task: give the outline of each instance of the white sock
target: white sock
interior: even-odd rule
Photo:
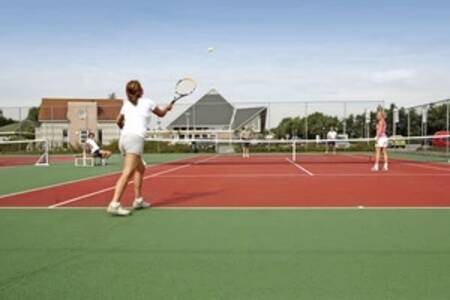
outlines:
[[[116,201],[112,200],[114,201],[111,201],[110,206],[112,206],[114,208],[118,208],[120,206],[120,202]]]
[[[135,202],[139,203],[143,202],[143,197],[138,197],[140,198],[135,198]]]

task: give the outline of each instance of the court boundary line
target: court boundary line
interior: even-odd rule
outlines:
[[[422,164],[416,163],[410,163],[408,162],[404,164],[415,167],[427,169],[438,170],[443,171],[450,172],[450,168],[445,168],[444,166],[440,167],[440,166],[429,165],[429,163]]]
[[[371,206],[313,206],[307,207],[309,206],[155,206],[143,211],[162,210],[197,210],[201,211],[216,210],[256,210],[254,211],[263,210],[314,210],[356,210],[360,211],[365,210],[450,210],[450,206]],[[34,210],[53,211],[76,210],[105,210],[105,206],[63,206],[52,208],[45,206],[10,206],[8,207],[0,207],[0,210]]]
[[[310,171],[303,167],[299,164],[293,161],[289,158],[286,158],[287,161],[291,164],[305,173],[310,176],[314,176],[314,173],[310,172]]]
[[[407,165],[420,168],[435,170],[444,171],[450,172],[450,168],[446,168],[443,166],[438,165],[438,166],[433,165],[429,165],[433,163],[433,162],[422,162],[422,164],[407,160],[394,158],[389,157],[389,163],[394,162],[394,163],[397,162]],[[349,155],[349,157],[354,158],[356,158],[351,155]],[[434,163],[439,164],[439,162],[434,162]],[[388,154],[389,156],[389,151]]]
[[[116,187],[113,184],[112,186],[93,192],[85,194],[60,202],[56,203],[47,207],[50,209],[53,209],[59,207],[75,202],[82,200],[86,198],[104,193],[112,190]],[[143,177],[143,180],[156,177],[165,174],[176,171],[180,169],[184,168],[210,160],[218,156],[216,155],[215,155],[199,161],[197,162],[193,162],[189,163],[162,171],[148,175]],[[127,186],[134,182],[131,179],[127,184]]]
[[[300,173],[233,173],[222,174],[206,173],[203,174],[189,174],[160,176],[160,178],[187,178],[185,179],[194,178],[241,178],[260,178],[287,177],[285,178],[292,177],[294,178],[299,177],[304,177],[308,174]],[[313,177],[377,177],[375,178],[384,177],[449,177],[450,173],[398,173],[376,172],[371,173],[325,173],[321,174],[315,173]]]
[[[122,171],[116,171],[114,172],[86,177],[72,180],[59,183],[51,184],[46,186],[34,188],[22,191],[10,193],[8,194],[0,195],[0,202],[4,198],[15,196],[27,193],[34,192],[51,188],[59,187],[67,184],[67,185],[81,182],[99,178],[121,174]],[[155,164],[151,164],[146,166],[146,170],[165,165],[175,162],[179,162],[180,161],[204,156],[200,154],[199,155],[195,155],[191,157],[178,159],[164,162]]]

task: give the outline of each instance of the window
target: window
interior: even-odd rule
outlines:
[[[63,148],[67,148],[68,142],[68,131],[67,129],[63,129],[62,131],[62,135],[63,137],[62,142]]]
[[[86,109],[80,109],[78,112],[78,116],[80,120],[85,120],[87,115]]]
[[[88,135],[89,131],[86,129],[82,129],[81,131],[80,129],[79,136],[79,143],[82,144],[86,142]]]
[[[102,145],[103,136],[102,133],[102,129],[98,129],[97,133],[97,137],[99,145]]]

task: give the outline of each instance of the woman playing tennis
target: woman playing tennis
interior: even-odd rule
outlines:
[[[377,120],[376,128],[375,159],[375,163],[373,167],[372,166],[372,171],[379,171],[379,163],[381,152],[383,152],[384,158],[384,165],[383,170],[388,172],[388,153],[387,155],[388,138],[386,132],[387,127],[385,119],[385,115],[383,111],[379,111],[376,116]]]
[[[122,173],[116,184],[113,199],[107,208],[107,212],[113,215],[126,216],[130,214],[130,210],[125,209],[121,206],[120,201],[129,180],[134,178],[134,185],[135,199],[132,205],[134,209],[148,208],[150,204],[144,200],[141,193],[143,176],[145,168],[142,158],[145,134],[152,114],[163,117],[172,109],[174,101],[162,108],[157,106],[151,99],[143,98],[144,91],[139,81],[134,80],[129,82],[126,87],[126,92],[128,100],[125,100],[119,115],[116,121],[121,131],[119,146],[121,152],[124,156],[124,163]]]

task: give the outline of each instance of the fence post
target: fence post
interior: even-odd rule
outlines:
[[[449,134],[450,126],[449,127],[450,119],[450,100],[448,100],[446,104],[446,127],[447,135]],[[448,138],[446,138],[446,154],[448,157],[449,153],[449,147],[450,139]]]
[[[346,134],[347,132],[347,123],[346,125],[347,119],[347,102],[344,102],[343,105],[344,105],[343,118],[343,134]]]
[[[305,102],[305,139],[308,139],[308,102]]]

